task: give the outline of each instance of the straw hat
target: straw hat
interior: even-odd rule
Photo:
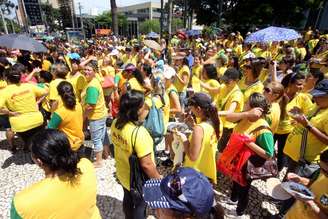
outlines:
[[[292,196],[285,191],[281,186],[281,181],[277,178],[268,178],[266,182],[267,191],[268,195],[274,198],[274,199],[281,200],[286,200],[292,197]]]

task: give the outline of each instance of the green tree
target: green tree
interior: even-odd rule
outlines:
[[[96,15],[95,21],[97,25],[104,26],[112,26],[112,22],[111,13],[108,11],[106,11],[101,14],[97,16]]]
[[[160,29],[160,24],[159,20],[147,20],[143,22],[140,25],[140,32],[144,34],[148,33],[152,31],[158,33],[159,33]]]
[[[196,14],[197,23],[199,24],[210,25],[217,22],[220,17],[219,8],[219,1],[222,1],[222,18],[225,24],[230,26],[231,30],[239,30],[246,31],[255,26],[262,27],[271,25],[299,27],[304,22],[305,16],[305,12],[310,9],[314,10],[326,0],[246,0],[193,0],[188,1],[191,8]]]
[[[43,15],[43,18],[46,23],[46,24],[48,27],[48,31],[53,32],[57,31],[62,29],[62,25],[63,23],[61,19],[61,13],[59,9],[56,9],[52,7],[53,6],[48,3],[41,3],[41,7]]]

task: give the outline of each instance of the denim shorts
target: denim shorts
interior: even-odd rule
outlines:
[[[4,129],[8,129],[11,128],[8,115],[0,115],[0,128]]]
[[[187,104],[187,92],[185,91],[177,93],[179,94],[179,99],[182,111],[184,111],[185,107]]]
[[[95,152],[99,152],[103,150],[103,146],[105,145],[109,145],[109,140],[107,132],[106,121],[107,117],[97,120],[90,120],[89,123],[91,137],[91,141],[93,142]]]

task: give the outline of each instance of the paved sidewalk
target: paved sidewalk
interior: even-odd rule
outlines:
[[[12,198],[15,192],[19,191],[31,184],[40,180],[44,177],[42,170],[33,164],[29,154],[21,151],[14,155],[9,152],[5,141],[4,132],[0,132],[0,188],[0,219],[4,218],[9,218],[10,207]],[[98,186],[97,204],[101,212],[102,217],[106,219],[111,218],[119,219],[124,218],[122,209],[123,191],[122,187],[117,182],[114,175],[115,173],[115,162],[113,159],[109,159],[104,162],[104,167],[96,170],[97,174]],[[272,214],[277,213],[277,209],[272,199],[266,195],[266,186],[264,181],[254,181],[250,193],[250,200],[249,205],[246,211],[246,215],[241,218],[253,218],[257,219],[264,218]],[[233,206],[226,204],[230,191],[230,181],[223,176],[219,176],[217,191],[220,193],[220,196],[216,196],[218,202],[225,208],[226,218],[236,218],[235,211],[235,206]],[[86,142],[88,145],[90,142]]]

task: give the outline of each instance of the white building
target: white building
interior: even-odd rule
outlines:
[[[154,1],[150,1],[148,2],[122,7],[118,7],[118,13],[122,13],[126,15],[129,18],[137,18],[138,22],[140,22],[150,19],[148,20],[156,19],[160,19],[161,13],[161,4],[159,1],[153,2]],[[168,0],[164,0],[164,6],[167,1]]]

